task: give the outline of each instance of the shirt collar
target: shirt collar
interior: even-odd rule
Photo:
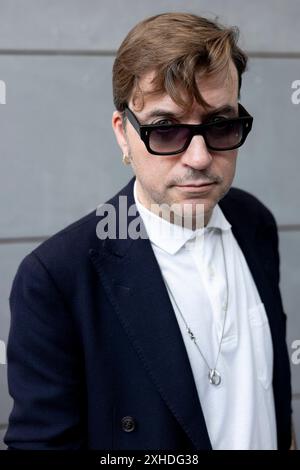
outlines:
[[[206,227],[193,230],[173,224],[155,214],[144,206],[138,199],[136,185],[136,181],[135,179],[133,190],[134,197],[136,206],[144,223],[150,241],[163,250],[170,254],[174,254],[185,245],[186,242],[196,237],[202,237],[205,232],[210,229],[218,229],[223,231],[230,230],[231,226],[225,217],[218,203],[214,208],[209,221]]]

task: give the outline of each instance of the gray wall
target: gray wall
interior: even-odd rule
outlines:
[[[300,0],[184,0],[162,0],[149,2],[138,0],[25,0],[0,0],[0,79],[7,83],[7,104],[0,104],[1,137],[0,144],[0,340],[6,341],[9,327],[8,297],[13,277],[22,258],[42,240],[94,208],[116,192],[132,175],[121,163],[121,154],[114,140],[110,122],[113,109],[111,93],[111,69],[116,49],[130,28],[143,17],[166,11],[188,11],[212,17],[218,16],[221,22],[240,26],[241,31],[241,44],[250,54],[249,70],[244,79],[241,101],[255,117],[254,129],[240,155],[235,184],[257,195],[273,212],[279,224],[282,267],[282,294],[288,318],[288,346],[291,353],[291,341],[300,338],[300,318],[298,313],[300,272],[299,159],[299,130],[300,106],[291,102],[291,83],[300,78]],[[7,390],[6,365],[0,365],[0,441],[5,429],[11,404]],[[300,442],[300,365],[292,365],[295,421]]]

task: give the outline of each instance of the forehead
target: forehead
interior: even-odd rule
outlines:
[[[195,77],[198,88],[205,101],[214,108],[218,108],[225,104],[237,105],[238,97],[238,75],[237,70],[233,62],[231,61],[228,68],[213,76],[200,76],[199,72]],[[153,79],[155,76],[155,71],[151,71],[141,77],[138,84],[141,93],[137,93],[132,96],[129,103],[135,110],[143,113],[155,106],[159,104],[160,108],[166,106],[179,114],[182,110],[172,99],[166,92],[153,93],[154,88],[153,83]],[[193,106],[201,107],[197,102]],[[182,94],[184,97],[184,90]]]

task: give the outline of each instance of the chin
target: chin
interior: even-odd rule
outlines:
[[[175,207],[174,208],[174,212],[178,214],[184,214],[185,217],[193,219],[203,218],[207,214],[211,212],[216,204],[214,201],[196,198],[186,199],[183,201],[178,201],[173,203]],[[175,205],[180,206],[177,210]]]

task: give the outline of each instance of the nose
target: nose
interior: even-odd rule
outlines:
[[[208,150],[204,140],[202,136],[196,135],[192,139],[189,146],[186,150],[181,157],[181,162],[189,166],[199,170],[207,168],[211,164],[212,156]]]

